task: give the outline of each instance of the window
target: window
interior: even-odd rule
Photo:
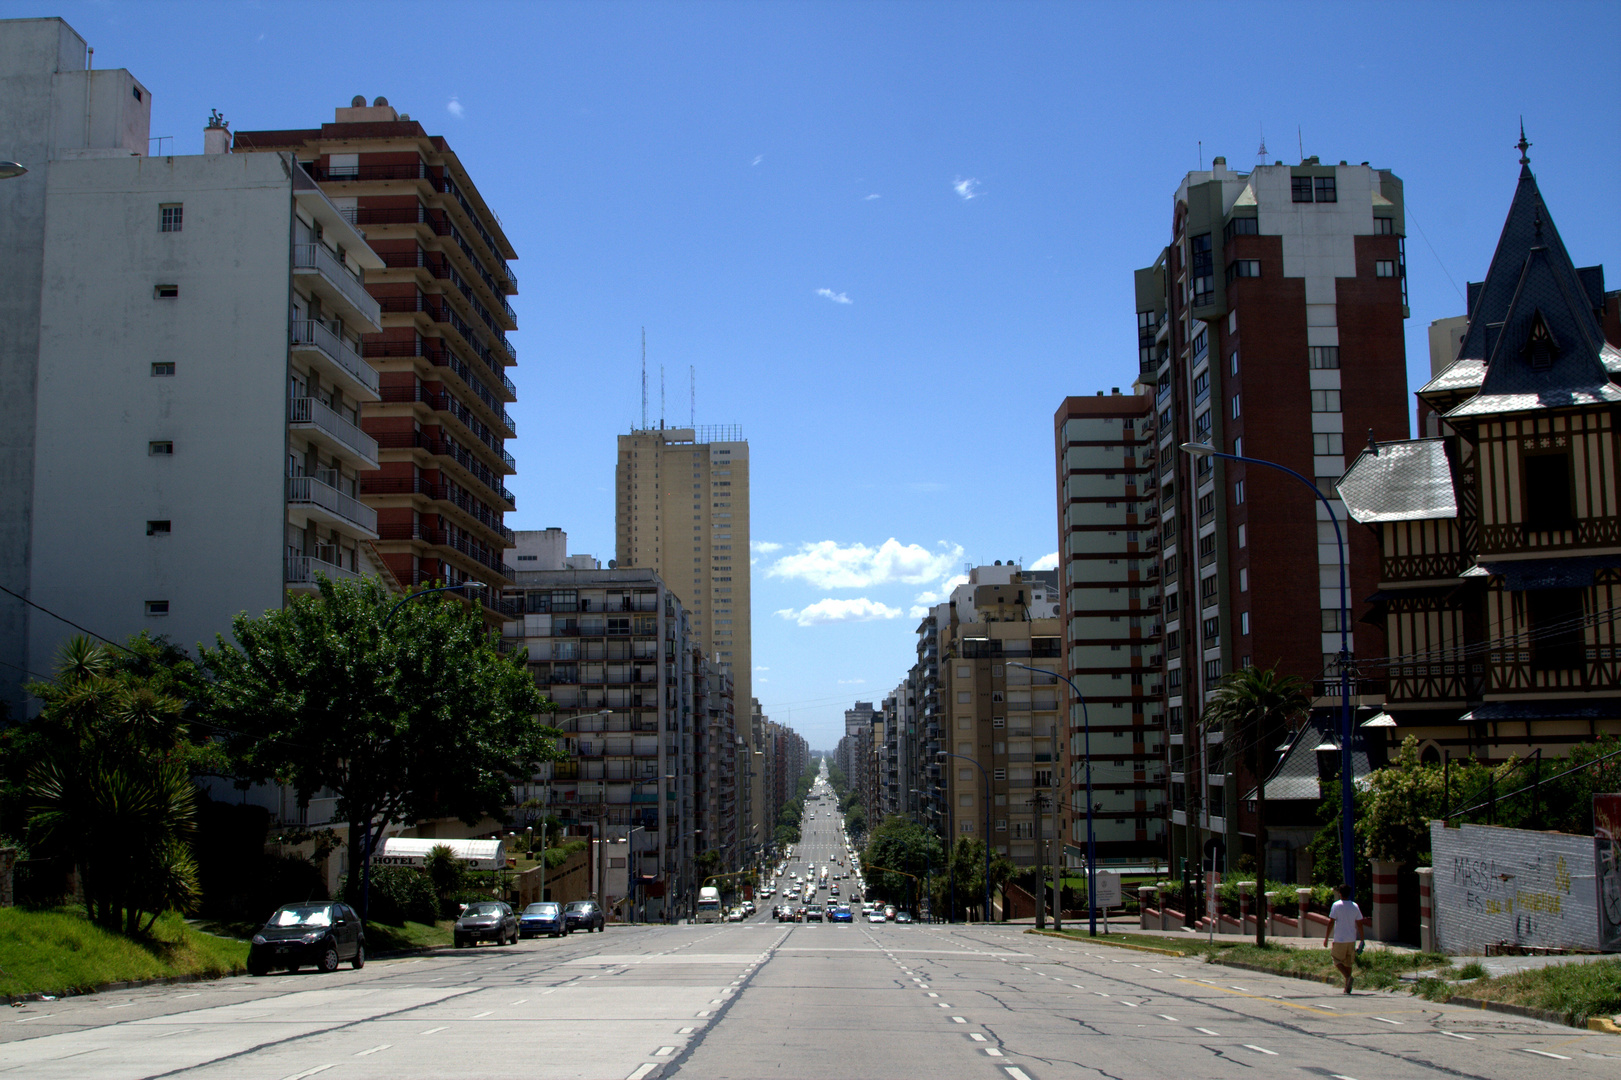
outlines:
[[[1238,457],[1244,457],[1242,437],[1235,437],[1233,444],[1232,453]]]
[[[1314,433],[1313,438],[1315,455],[1343,455],[1343,434],[1336,432],[1327,432],[1325,433]]]
[[[1585,658],[1585,637],[1583,609],[1584,589],[1532,589],[1524,592],[1527,618],[1529,622],[1533,667],[1539,670],[1558,670],[1583,667]]]
[[[1241,612],[1239,617],[1240,629],[1239,631],[1241,636],[1248,636],[1250,632],[1250,616],[1249,612]]]
[[[1208,396],[1210,381],[1208,368],[1196,376],[1193,382],[1193,389],[1195,402],[1201,401]]]
[[[1204,642],[1208,643],[1216,641],[1219,636],[1219,618],[1215,617],[1211,617],[1203,620],[1201,627]]]
[[[1311,411],[1320,413],[1341,411],[1340,396],[1340,390],[1312,390],[1311,395]]]
[[[1182,681],[1182,669],[1180,667],[1170,669],[1167,673],[1167,684],[1169,689],[1174,690],[1180,688]]]
[[[1251,217],[1236,217],[1228,221],[1224,229],[1224,241],[1230,242],[1234,236],[1247,235],[1258,235],[1258,219]]]
[[[957,691],[957,703],[962,704],[966,704],[971,703],[972,697],[970,691]]]
[[[1339,346],[1313,346],[1308,349],[1310,366],[1313,369],[1340,369]]]
[[[1245,497],[1245,485],[1243,480],[1238,480],[1234,486],[1234,504],[1243,504]]]
[[[1213,681],[1222,678],[1222,663],[1220,659],[1212,659],[1205,662],[1205,677],[1207,681]]]
[[[1230,366],[1231,374],[1235,376],[1239,374],[1239,352],[1235,349],[1230,356]]]
[[[178,286],[174,284],[160,284],[155,286],[155,298],[178,298]]]
[[[1248,585],[1247,568],[1241,568],[1239,572],[1239,592],[1247,592]]]
[[[961,794],[959,797],[959,805],[963,807],[973,807],[973,796],[970,794]]]
[[[1523,461],[1522,474],[1525,511],[1524,522],[1527,527],[1539,529],[1555,529],[1568,527],[1573,519],[1573,510],[1571,492],[1570,457],[1566,452],[1527,454]]]
[[[146,523],[146,534],[149,536],[167,536],[171,534],[171,520],[148,520]]]
[[[1231,417],[1237,419],[1241,414],[1241,408],[1240,395],[1235,394],[1231,400]]]
[[[178,204],[165,204],[160,206],[160,232],[168,233],[182,231],[183,205]]]
[[[1260,278],[1261,274],[1261,264],[1259,260],[1241,260],[1233,260],[1227,267],[1227,279],[1229,283],[1238,278]]]
[[[1179,631],[1171,631],[1166,636],[1166,647],[1168,651],[1174,652],[1179,650]]]
[[[1200,593],[1203,600],[1212,600],[1216,597],[1218,590],[1218,582],[1216,574],[1202,578],[1200,584]]]
[[[1216,548],[1216,538],[1214,532],[1210,534],[1200,537],[1198,543],[1198,550],[1201,558],[1214,556]]]
[[[172,441],[153,441],[149,443],[149,456],[172,456],[174,452],[174,445]]]
[[[1308,176],[1293,176],[1291,184],[1292,201],[1296,203],[1312,203],[1312,178]]]
[[[1392,278],[1396,277],[1396,264],[1394,260],[1376,260],[1375,265],[1375,273],[1377,278]]]
[[[1325,633],[1337,633],[1341,628],[1341,609],[1322,609],[1321,614],[1321,630]]]
[[[167,377],[174,376],[176,371],[176,366],[174,362],[153,362],[150,367],[151,377]]]
[[[1337,201],[1336,184],[1336,178],[1332,176],[1326,177],[1316,177],[1314,185],[1314,201],[1318,203],[1333,203]]]
[[[1201,519],[1205,518],[1213,513],[1213,493],[1208,493],[1199,499],[1198,504],[1198,512]]]
[[[1211,430],[1211,413],[1207,410],[1196,416],[1194,425],[1196,441],[1206,441],[1209,437]]]
[[[145,602],[145,611],[148,616],[166,616],[169,612],[169,601],[163,600],[150,600]]]
[[[1375,235],[1394,235],[1394,223],[1392,218],[1384,217],[1374,217],[1374,231]]]
[[[1237,526],[1236,547],[1243,548],[1247,546],[1247,527],[1244,523]]]

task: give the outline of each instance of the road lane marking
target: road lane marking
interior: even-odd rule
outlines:
[[[353,1055],[356,1057],[368,1056],[389,1048],[392,1044],[381,1044],[372,1048],[361,1051]]]
[[[170,1000],[175,1000],[199,996],[201,996],[201,992],[190,992],[176,995]]]
[[[424,1036],[434,1034],[447,1029],[443,1026],[438,1026],[419,1033]]]
[[[658,1067],[657,1063],[644,1063],[635,1070],[628,1076],[627,1080],[642,1080]]]
[[[119,1009],[133,1006],[137,1002],[131,1001],[114,1005],[105,1006],[106,1009]]]
[[[953,1022],[961,1024],[966,1024],[967,1022],[965,1018],[960,1016],[953,1016],[952,1018]]]
[[[969,1037],[974,1041],[979,1042],[986,1042],[987,1038],[983,1034],[977,1033],[970,1033]]]
[[[999,1057],[1003,1056],[1003,1053],[998,1048],[992,1047],[987,1047],[986,1052],[988,1056]]]
[[[24,1017],[13,1022],[20,1023],[30,1022],[39,1019],[48,1018],[55,1014],[39,1014],[34,1016]]]
[[[1130,1007],[1139,1007],[1138,1003],[1134,1003],[1129,1001],[1123,1000],[1119,1000],[1119,1004]]]
[[[1160,1018],[1165,1019],[1170,1022],[1179,1022],[1177,1018],[1166,1014],[1157,1014]]]
[[[518,999],[510,1003],[513,1006],[519,1005],[527,1003],[530,1000],[526,998],[524,999]]]
[[[1404,1026],[1404,1022],[1389,1019],[1377,1016],[1373,1016],[1371,1019],[1396,1026]]]
[[[1110,997],[1110,995],[1106,993],[1102,992],[1091,992],[1095,994],[1094,995],[1106,998]]]
[[[673,1046],[661,1046],[655,1051],[653,1056],[668,1056],[674,1053],[676,1048]]]
[[[321,1065],[298,1073],[287,1076],[282,1080],[302,1080],[335,1067],[335,1063]]]
[[[685,1035],[694,1034],[695,1028],[691,1026],[685,1027],[678,1030],[677,1034]]]
[[[939,996],[938,992],[934,992],[930,991],[927,996],[934,998],[938,998]]]
[[[1159,969],[1149,968],[1150,971],[1161,974],[1165,973]]]
[[[1567,1056],[1545,1051],[1529,1048],[1518,1048],[1523,1052],[1560,1060],[1572,1060]]]
[[[1030,1077],[1020,1069],[1014,1066],[1004,1066],[1005,1070],[1013,1080],[1030,1080]]]
[[[936,1004],[941,1008],[950,1008],[949,1003],[939,1002]]]
[[[710,1014],[710,1010],[702,1010],[695,1014],[695,1018],[707,1018]]]
[[[1220,1037],[1219,1033],[1207,1028],[1201,1027],[1197,1027],[1193,1030],[1215,1037]]]
[[[1470,1041],[1474,1041],[1474,1037],[1442,1029],[1439,1029],[1439,1033],[1447,1036]]]
[[[474,1015],[468,1019],[477,1019],[489,1016],[494,1010],[488,1010]]]
[[[1240,1044],[1245,1048],[1271,1056],[1279,1056],[1277,1052],[1258,1046],[1251,1044]]]

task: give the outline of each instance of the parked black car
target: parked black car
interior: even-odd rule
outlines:
[[[581,928],[589,932],[593,930],[600,932],[605,928],[605,916],[600,906],[594,901],[587,900],[571,902],[565,907],[565,917],[568,932]]]
[[[519,938],[519,926],[517,917],[504,901],[474,901],[464,909],[453,930],[453,939],[456,947],[470,947],[483,940],[490,940],[499,945],[515,944]]]
[[[519,917],[519,935],[523,938],[544,934],[555,937],[568,933],[568,928],[561,904],[556,902],[536,902],[527,906]]]
[[[357,970],[365,965],[364,932],[359,918],[347,905],[335,902],[284,905],[276,911],[252,939],[246,967],[251,975],[260,976],[278,968],[293,971],[311,963],[322,973],[335,971],[345,959]]]

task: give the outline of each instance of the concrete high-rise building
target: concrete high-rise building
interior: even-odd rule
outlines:
[[[515,400],[515,388],[506,370],[517,363],[516,350],[505,335],[518,327],[507,297],[518,290],[509,262],[517,255],[459,157],[446,142],[377,97],[370,106],[359,96],[318,129],[241,131],[233,140],[236,153],[273,151],[293,155],[364,235],[382,263],[366,277],[366,289],[382,309],[381,332],[366,335],[363,354],[380,369],[379,399],[362,410],[361,425],[379,446],[379,465],[361,484],[361,497],[378,517],[379,549],[394,575],[407,586],[477,578],[493,586],[480,592],[492,623],[501,617],[492,604],[515,570],[501,556],[514,540],[503,519],[516,505],[503,480],[517,468],[504,443],[515,435],[515,424],[504,405]],[[294,314],[318,326],[323,311]]]
[[[686,605],[693,632],[706,657],[730,673],[733,699],[746,705],[752,700],[749,493],[749,447],[736,426],[640,429],[619,437],[616,476],[616,566],[653,568]]]
[[[1152,397],[1116,392],[1065,399],[1055,415],[1060,567],[1065,644],[1064,673],[1079,686],[1086,701],[1084,710],[1064,685],[1059,696],[1070,703],[1066,732],[1073,769],[1064,780],[1069,864],[1084,865],[1087,836],[1086,754],[1089,746],[1092,765],[1092,834],[1100,864],[1151,869],[1165,865],[1165,704],[1162,695],[1159,529],[1152,473],[1155,460]]]
[[[971,569],[968,582],[953,589],[949,629],[942,635],[941,681],[942,719],[949,723],[940,743],[953,755],[944,762],[947,837],[985,837],[987,779],[989,783],[990,846],[1022,868],[1037,865],[1036,839],[1038,827],[1047,853],[1040,862],[1051,866],[1051,852],[1062,847],[1062,830],[1055,846],[1055,800],[1061,802],[1065,791],[1061,785],[1064,732],[1060,728],[1060,698],[1054,677],[1011,665],[1009,661],[1056,673],[1063,663],[1055,572],[1025,572],[1015,565],[998,563]]]
[[[1230,862],[1253,843],[1254,822],[1243,803],[1254,784],[1200,719],[1214,683],[1240,666],[1268,667],[1333,688],[1339,664],[1339,554],[1328,510],[1295,478],[1272,468],[1188,455],[1179,448],[1188,441],[1283,465],[1310,479],[1330,498],[1348,459],[1368,438],[1401,439],[1408,433],[1403,322],[1407,315],[1402,182],[1388,170],[1312,159],[1234,172],[1217,156],[1210,170],[1187,173],[1175,192],[1171,241],[1152,266],[1136,272],[1140,381],[1154,396],[1154,460],[1144,497],[1160,541],[1173,874],[1213,833],[1224,837]],[[1360,529],[1348,534],[1354,656],[1370,660],[1383,654],[1383,634],[1361,619],[1379,579],[1377,544]],[[1294,875],[1288,839],[1274,837],[1264,865],[1282,881]],[[1344,507],[1336,502],[1333,513],[1344,531]]]

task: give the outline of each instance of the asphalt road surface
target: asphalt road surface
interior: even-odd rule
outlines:
[[[1002,1080],[1313,1077],[1367,1080],[1621,1076],[1621,1039],[1378,992],[1341,995],[1324,986],[1114,948],[1027,935],[1007,926],[773,924],[767,900],[761,913],[741,924],[612,927],[606,932],[371,963],[361,972],[283,975],[123,991],[26,1005],[0,1014],[0,1077],[278,1080],[436,1077],[723,1078],[764,1077]],[[835,824],[827,832],[800,854],[819,865],[831,854]]]

